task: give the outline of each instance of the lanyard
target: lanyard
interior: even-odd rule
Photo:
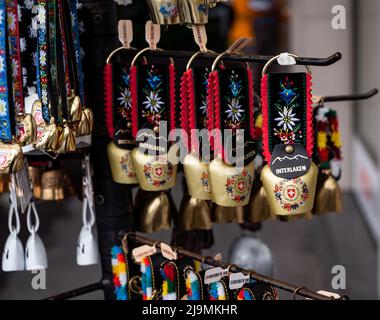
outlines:
[[[6,35],[6,10],[5,1],[0,1],[0,141],[8,141],[12,139],[11,127],[9,109],[8,93],[7,72],[7,58]]]

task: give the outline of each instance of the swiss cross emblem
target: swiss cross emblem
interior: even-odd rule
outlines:
[[[237,187],[239,191],[243,191],[245,188],[245,182],[244,181],[240,181],[240,183],[239,181]]]
[[[296,189],[294,188],[288,188],[287,190],[287,194],[290,199],[293,199],[296,195]]]
[[[158,176],[162,176],[163,172],[163,169],[161,167],[157,167],[156,169],[155,167],[155,174]]]

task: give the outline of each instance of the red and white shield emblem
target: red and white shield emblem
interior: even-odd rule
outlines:
[[[293,199],[296,195],[296,189],[294,188],[289,188],[285,191],[287,191],[287,194],[290,199]]]
[[[244,191],[245,189],[245,181],[242,180],[238,182],[237,187],[240,192]]]
[[[162,167],[156,167],[155,170],[156,177],[157,176],[161,177],[163,173],[163,171]]]

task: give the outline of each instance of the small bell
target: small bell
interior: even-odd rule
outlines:
[[[20,145],[14,142],[10,143],[4,143],[0,141],[0,174],[6,174],[18,172],[22,169],[24,158]]]
[[[136,173],[133,165],[131,156],[132,150],[124,149],[118,147],[112,142],[110,142],[107,147],[107,152],[113,180],[118,183],[123,184],[137,184],[138,182],[136,177]]]
[[[232,223],[230,222],[244,223],[245,207],[241,206],[237,207],[226,207],[215,204],[214,203],[213,210],[213,217],[212,221],[215,223]]]
[[[181,203],[179,215],[177,225],[178,230],[185,231],[196,229],[205,230],[212,230],[211,211],[207,201],[199,199],[189,196],[184,196],[184,197]]]
[[[179,9],[180,17],[181,24],[191,24],[189,25],[198,24],[208,24],[209,9],[209,5],[207,0],[178,0]]]
[[[16,232],[11,232],[6,241],[5,246],[3,251],[2,266],[2,270],[6,272],[15,271],[23,271],[25,268],[25,264],[24,251],[23,246]]]
[[[35,143],[35,148],[46,150],[54,152],[56,151],[58,143],[58,131],[57,126],[56,126],[54,117],[51,117],[49,125],[48,125],[41,127],[43,131],[42,133],[37,133],[37,139]]]
[[[98,263],[99,258],[97,238],[93,235],[92,228],[90,225],[85,224],[82,228],[79,236],[77,242],[77,256],[76,260],[78,265],[82,266],[91,265]]]
[[[157,156],[146,155],[136,148],[131,152],[133,166],[135,169],[137,181],[138,181],[140,188],[146,191],[160,191],[167,190],[175,186],[177,171],[177,166],[169,162],[167,155]]]
[[[236,167],[227,164],[217,157],[216,159],[212,160],[210,164],[210,181],[212,200],[217,204],[224,207],[235,207],[244,206],[248,204],[250,197],[253,179],[254,170],[254,166],[253,162],[241,168]]]
[[[19,142],[23,145],[27,145],[31,144],[36,140],[37,136],[37,132],[35,120],[31,114],[26,114],[19,117],[18,139]]]
[[[0,193],[5,193],[9,191],[9,185],[10,179],[8,174],[0,174]]]
[[[85,108],[81,113],[81,119],[76,129],[76,136],[83,136],[91,134],[91,127],[90,120],[88,116],[88,111],[87,113]]]
[[[64,184],[64,178],[62,170],[50,170],[43,173],[41,181],[42,189],[42,194],[41,199],[47,201],[60,201],[65,199]]]
[[[84,109],[83,112],[85,115],[88,121],[89,127],[89,133],[91,134],[93,132],[94,122],[94,117],[93,113],[91,109],[87,107],[87,108]]]
[[[33,195],[35,199],[41,199],[42,195],[42,168],[39,167],[29,166],[28,170],[32,188],[33,192]]]
[[[320,176],[322,176],[323,181],[317,192],[315,202],[314,213],[318,215],[331,212],[341,213],[343,209],[342,206],[342,192],[340,186],[330,172],[325,173],[320,173]]]
[[[169,1],[165,0],[147,0],[150,11],[151,17],[154,24],[164,25],[179,24],[179,17],[177,3],[178,0],[173,0]]]
[[[71,94],[67,99],[67,104],[70,111],[70,121],[73,122],[79,123],[81,121],[82,115],[82,107],[80,97],[76,95],[74,89],[73,91],[72,89]]]
[[[185,176],[187,184],[188,191],[191,196],[197,199],[204,200],[211,200],[210,184],[209,179],[209,163],[202,163],[198,156],[194,154],[189,154],[185,156],[183,164]]]
[[[136,196],[133,210],[134,214],[134,222],[136,231],[149,233],[171,228],[171,218],[177,214],[176,211],[175,205],[169,193],[165,192],[147,192],[141,189],[139,189]]]
[[[67,122],[64,122],[64,126],[63,129],[59,130],[58,143],[58,147],[56,151],[58,153],[76,152],[76,145],[74,132],[70,126]]]
[[[291,215],[304,214],[310,212],[313,208],[316,186],[318,170],[316,165],[312,161],[309,171],[301,177],[289,179],[287,179],[276,177],[267,164],[263,169],[261,175],[261,180],[263,184],[271,210],[271,212],[277,215]]]
[[[76,196],[78,194],[76,186],[75,186],[72,178],[69,173],[65,170],[63,173],[64,189],[65,198],[68,198]]]
[[[254,185],[251,194],[251,198],[246,210],[246,220],[251,223],[255,223],[270,219],[271,215],[266,193],[261,181]]]

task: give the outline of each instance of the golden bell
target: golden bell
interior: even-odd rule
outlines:
[[[209,9],[209,5],[207,0],[178,0],[180,17],[181,24],[208,24]]]
[[[210,173],[210,181],[212,201],[221,206],[226,207],[235,207],[244,206],[248,204],[250,197],[253,179],[254,169],[253,161],[243,168],[235,167],[224,162],[219,158],[217,158],[211,161],[209,169]]]
[[[177,0],[147,0],[148,5],[150,10],[152,22],[155,24],[164,25],[178,24],[180,22],[177,4]]]
[[[69,173],[65,170],[63,173],[64,189],[65,198],[69,198],[77,195],[77,188],[76,188],[72,179]]]
[[[162,192],[149,192],[139,189],[136,196],[133,210],[135,229],[140,232],[150,233],[171,228],[171,220],[172,216],[176,215],[176,209],[173,201],[171,198],[169,193],[161,191]]]
[[[244,223],[245,208],[244,206],[234,207],[227,207],[214,204],[213,209],[213,216],[212,221],[215,223],[229,223],[233,222],[240,223]]]
[[[136,176],[135,170],[132,161],[131,153],[132,155],[132,150],[124,149],[118,147],[112,142],[110,142],[107,147],[107,153],[112,175],[114,181],[121,184],[137,184],[138,182]]]
[[[158,191],[167,190],[175,186],[177,171],[177,166],[169,162],[167,155],[163,155],[157,156],[147,155],[138,150],[136,147],[132,152],[132,162],[135,169],[136,177],[139,184],[140,188],[146,191]]]
[[[94,132],[93,131],[94,125],[94,117],[93,113],[91,109],[87,107],[83,111],[86,116],[88,120],[90,133]]]
[[[252,189],[250,201],[246,209],[246,221],[253,223],[257,223],[271,218],[270,208],[268,202],[266,193],[261,181],[254,184]]]
[[[333,178],[329,172],[327,174],[323,173],[320,173],[320,176],[322,176],[323,181],[321,185],[318,189],[315,201],[314,212],[316,214],[322,214],[332,212],[341,213],[343,209],[342,206],[342,192],[340,187],[336,180]]]
[[[81,113],[81,119],[76,129],[76,136],[83,136],[88,135],[92,133],[93,121],[93,115],[91,109],[87,108],[85,109],[83,109]]]
[[[310,212],[313,207],[315,195],[318,170],[316,164],[312,163],[311,164],[309,171],[304,175],[300,177],[292,179],[286,179],[275,176],[267,164],[261,172],[261,180],[263,183],[272,214],[289,216],[290,215],[304,214]]]
[[[42,194],[41,199],[47,201],[59,201],[65,199],[64,186],[64,178],[62,170],[50,170],[43,173],[41,181],[42,189]]]
[[[26,114],[18,117],[19,125],[18,141],[23,145],[28,145],[32,143],[36,140],[37,136],[37,132],[35,120],[31,114]]]
[[[4,174],[15,173],[21,170],[23,166],[24,157],[20,145],[14,142],[10,143],[4,143],[0,142],[0,174]]]
[[[0,193],[4,193],[9,192],[9,186],[10,178],[8,174],[0,174]]]
[[[38,100],[34,102],[32,106],[32,116],[34,119],[34,120],[36,127],[36,139],[37,141],[41,140],[44,134],[46,124],[43,118],[42,108],[42,104],[41,101]]]
[[[74,89],[73,91],[72,89],[71,94],[68,98],[67,96],[67,103],[69,111],[70,117],[70,121],[73,122],[80,122],[82,117],[82,107],[80,97],[76,95]]]
[[[212,229],[211,215],[211,211],[207,201],[198,199],[190,196],[185,195],[181,203],[179,215],[176,227],[180,231],[186,231],[195,229],[208,230]]]
[[[58,131],[57,126],[56,126],[54,117],[51,117],[49,125],[45,125],[38,127],[38,124],[37,127],[37,139],[35,143],[35,148],[42,149],[54,152],[56,151],[58,143]],[[39,133],[39,129],[43,129],[42,133]]]
[[[35,199],[41,199],[42,195],[42,168],[38,167],[29,166],[28,169],[29,175],[29,179],[30,179],[33,191],[33,195]]]
[[[61,153],[74,152],[76,151],[76,143],[75,138],[74,131],[66,121],[64,123],[64,127],[59,129],[58,143],[58,147],[56,150],[57,153]]]
[[[184,169],[185,176],[187,184],[188,192],[191,196],[197,199],[204,200],[211,200],[211,195],[209,179],[209,163],[203,163],[196,154],[187,154],[184,159],[183,165]]]

